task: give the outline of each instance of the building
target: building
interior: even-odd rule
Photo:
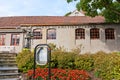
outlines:
[[[110,23],[105,23],[105,21],[103,17],[99,16],[93,18],[85,16],[71,16],[67,17],[59,16],[16,16],[14,17],[0,17],[0,51],[19,52],[27,45],[30,43],[31,44],[30,48],[33,49],[38,44],[46,44],[53,43],[57,45],[57,47],[64,47],[67,51],[71,51],[70,50],[81,46],[81,53],[90,52],[104,51],[107,52],[120,51],[120,24]],[[29,40],[30,37],[29,36],[33,37],[31,38],[33,39]]]
[[[75,10],[68,15],[69,16],[85,16],[85,12],[76,10]]]

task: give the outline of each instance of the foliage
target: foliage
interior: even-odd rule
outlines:
[[[63,52],[65,53],[60,53],[59,57],[57,58],[58,62],[58,68],[66,68],[73,69],[74,67],[74,61],[76,54],[68,52]]]
[[[23,50],[18,54],[16,59],[18,67],[20,71],[25,72],[28,70],[33,68],[33,52],[29,51],[31,50],[25,49]]]
[[[57,51],[52,52],[52,56],[51,60],[52,58],[52,63],[51,64],[53,65],[50,65],[54,68],[66,68],[73,69],[74,67],[74,61],[76,55],[78,55],[71,52],[67,52],[59,50]]]
[[[72,72],[74,72],[74,70],[72,69],[86,70],[90,72],[94,72],[94,74],[95,76],[100,78],[104,80],[110,80],[114,79],[116,80],[120,80],[120,53],[118,52],[110,53],[106,53],[101,51],[93,54],[89,53],[85,54],[79,54],[79,50],[78,48],[73,50],[72,52],[68,52],[64,50],[64,49],[60,47],[61,48],[56,48],[55,44],[54,46],[53,44],[54,48],[53,50],[52,48],[51,61],[51,68],[59,68],[60,71],[64,71],[62,70],[65,69],[65,71],[67,74],[68,75],[69,70],[73,70]],[[24,50],[18,54],[17,59],[18,66],[21,71],[26,72],[28,70],[33,69],[33,52],[31,52],[28,50]],[[44,68],[49,66],[46,65],[44,66],[36,66],[38,67],[42,67]],[[62,76],[63,76],[62,74],[67,75],[61,72],[61,77]],[[40,79],[42,78],[40,77],[39,77]],[[40,75],[42,75],[41,73]],[[58,75],[57,73],[56,75]]]
[[[67,16],[68,16],[72,13],[70,12],[69,12],[64,15]]]
[[[80,55],[75,58],[75,66],[77,69],[81,69],[85,70],[90,71],[94,68],[94,64],[93,66],[94,62],[90,54],[82,54]]]
[[[89,75],[86,71],[82,70],[75,70],[61,69],[52,69],[51,72],[51,80],[90,80],[90,76]],[[48,78],[48,69],[44,68],[37,68],[36,71],[34,79],[35,78],[36,79],[43,80],[47,80]],[[33,75],[33,70],[29,70],[28,73],[28,77],[32,77]]]
[[[115,13],[113,10],[105,9],[102,14],[105,18],[107,22],[112,22],[119,23],[120,21],[120,15]],[[115,3],[111,6],[113,6],[113,8],[120,12],[120,3]]]
[[[120,22],[120,16],[119,18],[120,14],[120,0],[79,0],[81,1],[77,0],[67,0],[68,4],[69,2],[78,1],[80,2],[77,2],[76,6],[78,10],[82,10],[86,12],[85,13],[86,15],[94,17],[102,14],[106,19],[106,21],[111,22],[116,22],[116,23]]]
[[[103,52],[99,52],[93,55],[94,63],[94,69],[95,75],[98,74],[96,75],[104,80],[113,80],[111,79],[119,80],[120,78],[120,55],[115,53],[111,53],[107,54]]]
[[[52,43],[49,43],[49,45],[52,51],[56,50],[56,45]]]

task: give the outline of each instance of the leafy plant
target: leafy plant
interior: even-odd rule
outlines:
[[[81,69],[85,70],[90,71],[94,68],[94,61],[91,56],[90,54],[82,54],[78,56],[75,58],[75,65],[77,69]]]
[[[119,80],[120,78],[119,74],[120,76],[120,55],[115,53],[111,53],[107,54],[103,52],[99,52],[93,55],[94,63],[94,70],[95,74],[98,73],[98,77],[102,78],[104,80],[113,80],[111,79]]]
[[[28,72],[26,71],[33,68],[33,60],[34,60],[33,56],[33,52],[29,51],[31,50],[25,49],[23,50],[18,54],[16,59],[19,70],[23,72]]]

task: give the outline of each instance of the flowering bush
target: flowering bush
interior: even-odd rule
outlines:
[[[82,70],[75,70],[61,69],[51,69],[51,80],[90,80],[90,76],[89,75],[86,71]],[[38,80],[47,80],[48,78],[48,69],[46,68],[37,68],[36,70],[35,77],[34,78]],[[28,77],[32,77],[33,75],[33,70],[29,70],[28,73]]]

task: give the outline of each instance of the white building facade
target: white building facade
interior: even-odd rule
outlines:
[[[62,47],[68,51],[69,51],[78,47],[81,47],[81,53],[91,52],[92,53],[100,51],[109,52],[113,52],[120,51],[120,24],[106,23],[105,24],[104,18],[99,17],[93,18],[83,16],[79,17],[45,17],[47,16],[41,17],[29,17],[30,16],[26,17],[4,17],[1,19],[0,20],[0,51],[13,51],[17,53],[21,51],[26,45],[28,42],[26,36],[27,38],[28,33],[32,34],[32,38],[29,42],[31,46],[30,47],[32,50],[38,44],[47,44],[51,43],[56,44],[57,47]],[[5,22],[8,22],[6,25]],[[23,23],[22,21],[23,19]]]

